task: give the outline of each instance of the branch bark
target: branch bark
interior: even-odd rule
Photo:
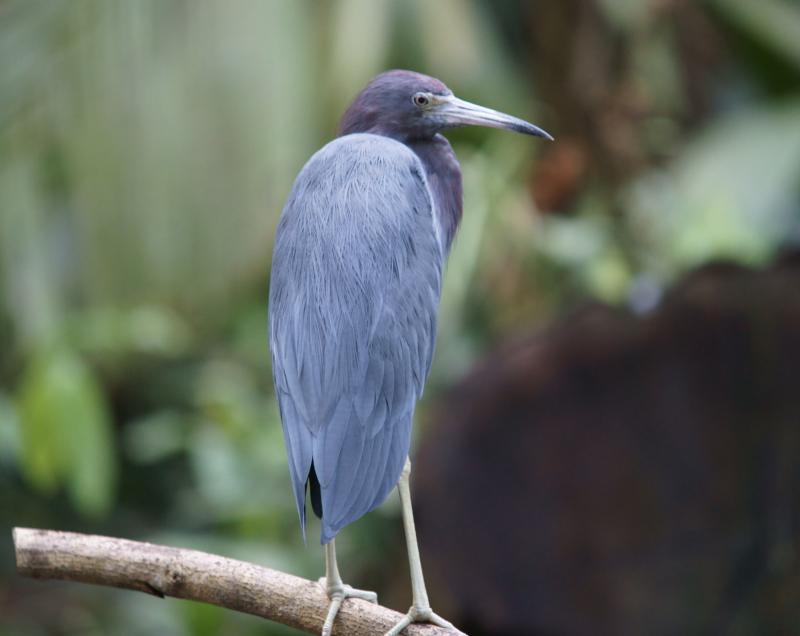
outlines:
[[[15,528],[13,532],[18,574],[32,578],[81,582],[134,590],[160,597],[171,597],[203,602],[269,619],[314,634],[321,633],[329,602],[326,594],[316,582],[244,562],[202,552],[122,539],[57,531]],[[334,636],[372,636],[383,634],[402,618],[401,613],[358,599],[347,599],[339,612],[334,627]],[[461,633],[429,625],[415,624],[403,631],[409,636],[450,636]]]

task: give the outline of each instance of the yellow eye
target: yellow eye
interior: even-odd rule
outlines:
[[[426,94],[422,93],[416,93],[412,99],[414,104],[419,107],[424,107],[430,104],[430,98]]]

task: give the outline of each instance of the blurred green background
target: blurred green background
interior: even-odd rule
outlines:
[[[370,77],[390,67],[410,68],[439,77],[464,98],[527,118],[555,134],[553,145],[498,131],[465,130],[449,133],[465,173],[465,215],[446,273],[436,358],[415,433],[420,444],[440,392],[455,383],[492,345],[555,320],[584,299],[599,299],[644,311],[656,304],[665,286],[691,267],[721,256],[754,266],[769,261],[778,248],[800,243],[800,6],[779,0],[398,1],[0,0],[0,634],[166,635],[291,634],[292,630],[210,607],[94,588],[20,581],[13,575],[12,525],[102,533],[210,550],[314,578],[323,570],[314,524],[307,549],[300,538],[272,387],[266,333],[268,275],[274,227],[294,177],[309,156],[334,135],[338,116]],[[382,508],[347,529],[338,543],[344,577],[360,587],[374,587],[400,609],[408,603],[399,511],[392,497]]]

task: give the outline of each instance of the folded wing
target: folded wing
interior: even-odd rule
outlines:
[[[413,412],[429,370],[434,346],[443,257],[434,222],[431,198],[421,164],[414,153],[403,144],[381,136],[357,134],[336,139],[312,157],[298,176],[278,226],[270,286],[270,340],[274,376],[298,512],[305,532],[305,491],[313,463],[322,510],[322,543],[327,543],[340,529],[380,504],[396,484],[408,452]]]

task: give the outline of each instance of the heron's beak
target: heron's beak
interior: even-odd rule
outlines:
[[[552,141],[553,137],[542,129],[524,120],[484,107],[466,101],[453,96],[446,96],[437,107],[437,116],[441,118],[447,127],[453,127],[469,125],[473,125],[512,130],[521,133],[541,137]]]

